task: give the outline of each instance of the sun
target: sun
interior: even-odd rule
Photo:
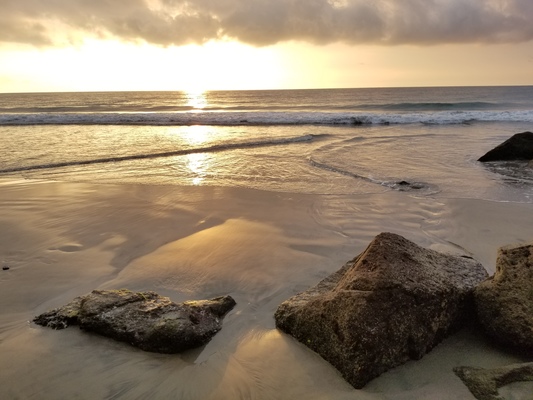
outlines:
[[[146,43],[129,43],[116,40],[105,40],[86,38],[81,45],[73,47],[42,49],[27,49],[23,52],[10,52],[8,57],[0,63],[0,77],[9,76],[11,81],[24,82],[27,88],[51,91],[133,91],[137,90],[158,91],[185,91],[189,93],[198,93],[208,90],[235,90],[276,88],[282,86],[286,70],[282,54],[272,48],[257,48],[236,42],[224,41],[214,41],[199,45],[193,44],[189,45],[164,47],[151,45]]]
[[[252,47],[236,42],[209,42],[202,45],[190,45],[172,49],[174,60],[170,62],[174,72],[181,75],[172,78],[180,81],[179,85],[181,89],[191,93],[198,93],[210,90],[241,90],[253,88],[274,88],[280,86],[285,69],[284,62],[279,54],[273,49]],[[171,71],[168,71],[167,76],[171,76]]]

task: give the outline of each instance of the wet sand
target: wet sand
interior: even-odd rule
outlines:
[[[533,240],[533,204],[498,203],[480,200],[419,198],[396,192],[362,195],[334,195],[326,196],[265,192],[251,189],[136,185],[103,185],[30,181],[4,182],[0,182],[0,263],[10,269],[0,273],[0,398],[43,399],[55,398],[106,399],[178,398],[182,399],[474,399],[451,369],[458,365],[490,367],[526,360],[496,348],[477,333],[466,329],[444,341],[421,361],[408,363],[382,375],[360,390],[352,389],[333,368],[310,350],[275,329],[273,315],[280,302],[316,283],[362,251],[373,237],[384,230],[398,233],[423,246],[441,251],[472,255],[493,273],[498,246]],[[28,322],[36,315],[95,289],[153,290],[178,302],[230,294],[238,304],[225,318],[222,330],[205,347],[177,355],[152,354],[72,328],[57,332]],[[509,391],[516,400],[531,393],[531,386],[518,386]]]

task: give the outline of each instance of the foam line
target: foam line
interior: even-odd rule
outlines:
[[[197,153],[211,153],[237,149],[248,148],[274,146],[279,145],[301,143],[307,142],[326,135],[315,135],[310,134],[301,136],[260,141],[232,143],[221,144],[204,147],[171,151],[166,152],[143,154],[138,154],[123,156],[85,160],[69,161],[55,163],[15,167],[0,170],[0,173],[7,173],[56,168],[85,165],[118,162],[126,161],[167,157],[175,156],[179,156]]]
[[[157,126],[185,126],[200,125],[223,126],[276,126],[307,125],[341,126],[383,124],[415,124],[413,123],[436,125],[459,124],[474,122],[533,122],[533,110],[491,111],[482,110],[472,111],[463,111],[455,110],[427,112],[421,110],[409,112],[395,112],[391,111],[369,112],[261,112],[254,111],[248,112],[180,112],[170,113],[166,112],[98,113],[0,113],[0,125],[7,126],[52,125],[134,125]]]

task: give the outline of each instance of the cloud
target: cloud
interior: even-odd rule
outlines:
[[[84,36],[111,37],[129,41],[143,41],[163,46],[199,43],[219,39],[231,39],[259,46],[294,40],[320,44],[336,42],[397,45],[402,44],[428,45],[447,43],[494,43],[521,42],[533,40],[533,1],[528,0],[275,0],[0,0],[0,42],[26,43],[41,46],[68,43]]]

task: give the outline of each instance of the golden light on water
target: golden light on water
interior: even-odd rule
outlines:
[[[210,153],[202,152],[187,154],[186,157],[186,168],[193,174],[192,184],[196,186],[203,183],[210,167],[209,159]],[[184,133],[184,138],[192,148],[205,147],[209,146],[210,127],[198,125],[188,127]],[[188,92],[189,98],[199,102],[198,105],[207,104],[203,92],[199,95],[191,96],[192,92]]]
[[[194,111],[198,112],[202,110],[207,107],[208,103],[206,96],[205,90],[198,89],[200,90],[190,90],[186,92],[187,106],[190,106]]]
[[[189,126],[183,134],[184,139],[187,141],[190,146],[196,147],[200,145],[208,144],[209,140],[210,133],[210,129],[208,126],[200,125],[192,125],[194,126]]]
[[[196,186],[201,185],[205,179],[209,166],[208,158],[207,153],[192,153],[187,156],[187,168],[195,175],[192,179],[192,184]]]

